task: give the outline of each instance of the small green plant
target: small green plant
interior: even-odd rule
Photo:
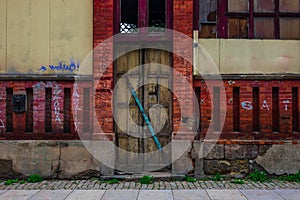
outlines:
[[[18,183],[19,180],[17,179],[9,179],[5,181],[4,185],[11,185],[15,183]]]
[[[142,184],[149,184],[153,183],[154,179],[153,181],[153,176],[146,175],[142,177],[139,179],[139,182]]]
[[[119,182],[119,180],[115,178],[113,179],[107,180],[107,183],[110,184],[114,184]]]
[[[300,169],[299,172],[297,174],[293,174],[289,175],[280,176],[278,179],[282,181],[296,182],[300,182]]]
[[[251,173],[250,172],[249,179],[250,180],[254,182],[266,182],[268,179],[266,173],[262,171],[260,171],[256,169],[255,170],[255,171]]]
[[[27,182],[24,180],[20,180],[19,183],[21,184],[25,184]]]
[[[33,174],[29,176],[27,180],[28,182],[33,183],[40,182],[44,179],[39,175],[37,174]]]
[[[218,172],[214,175],[214,177],[210,179],[213,181],[223,181],[224,179],[224,177]]]
[[[196,178],[185,176],[183,179],[184,181],[189,182],[195,182],[198,180]]]
[[[244,184],[245,183],[244,180],[240,179],[235,179],[231,181],[232,183],[239,184]]]

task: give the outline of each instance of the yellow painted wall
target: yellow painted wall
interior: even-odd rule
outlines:
[[[92,75],[92,65],[78,71],[77,69],[71,72],[68,70],[62,70],[58,68],[51,70],[50,65],[59,66],[59,62],[66,65],[70,65],[72,59],[76,65],[82,63],[84,59],[92,49],[93,45],[93,0],[0,0],[1,4],[0,9],[0,72],[10,74],[65,74],[76,73],[84,75]],[[38,70],[44,65],[47,70]]]
[[[195,75],[211,73],[214,73],[213,68],[217,69],[222,74],[257,74],[285,73],[300,74],[300,40],[258,40],[214,39],[199,39],[198,41],[199,45],[196,57],[198,58],[195,65]]]

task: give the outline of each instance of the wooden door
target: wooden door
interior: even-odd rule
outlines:
[[[115,87],[114,96],[114,106],[115,124],[116,142],[121,151],[117,151],[116,160],[116,165],[127,172],[134,173],[141,173],[145,171],[161,170],[169,170],[170,168],[171,151],[169,150],[157,153],[157,147],[147,127],[139,109],[131,93],[125,78],[120,79],[124,74],[130,70],[129,77],[130,82],[134,87],[141,86],[135,91],[153,126],[157,136],[162,146],[166,146],[170,142],[172,129],[171,118],[172,98],[171,91],[168,89],[172,87],[172,75],[169,67],[164,67],[160,65],[171,66],[171,56],[169,52],[157,49],[140,49],[128,53],[119,57],[115,63],[115,82],[120,81]],[[127,47],[117,47],[116,53]],[[129,154],[125,152],[133,152],[139,154]],[[140,126],[133,126],[132,123],[139,125]],[[130,98],[129,104],[126,100]]]

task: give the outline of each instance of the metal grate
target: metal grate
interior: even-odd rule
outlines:
[[[120,33],[133,33],[137,32],[137,26],[138,25],[134,24],[123,23],[121,21],[120,26]]]

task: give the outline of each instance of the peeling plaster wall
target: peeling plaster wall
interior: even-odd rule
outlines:
[[[92,75],[92,65],[88,65],[83,69],[68,70],[68,66],[62,71],[60,64],[70,66],[72,63],[81,65],[86,57],[91,51],[93,47],[93,0],[0,0],[0,73],[7,74],[73,74]],[[50,66],[53,66],[51,70]]]
[[[245,39],[241,40],[237,39],[198,39],[198,46],[195,51],[195,57],[198,58],[194,66],[194,75],[204,74],[208,74],[212,73],[212,67],[217,68],[221,74],[256,74],[291,73],[300,74],[300,58],[299,54],[300,50],[300,40],[249,40]]]

